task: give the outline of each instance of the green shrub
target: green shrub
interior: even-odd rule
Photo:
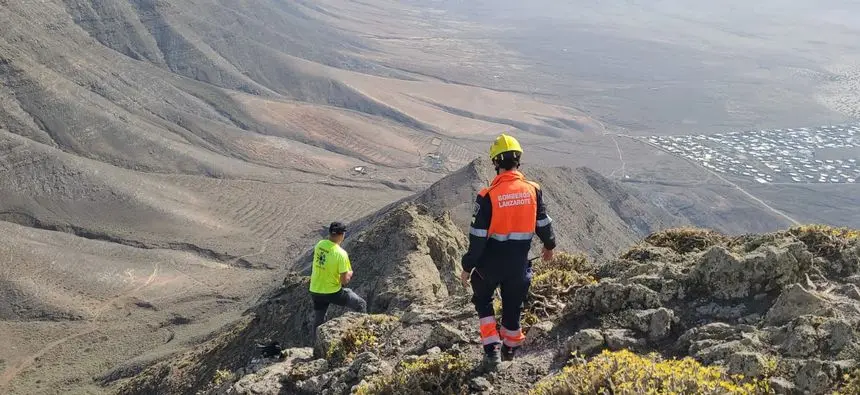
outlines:
[[[411,394],[469,394],[468,382],[473,367],[465,358],[446,353],[436,357],[425,356],[415,361],[400,363],[392,375],[384,376],[379,376],[358,388],[354,394],[358,395],[388,395]]]
[[[721,368],[704,366],[690,358],[665,360],[656,355],[641,356],[626,350],[612,352],[605,350],[590,361],[565,367],[562,372],[538,383],[530,393],[536,395],[601,394],[629,395],[648,394],[700,394],[704,395],[731,394],[774,394],[767,380],[745,379],[740,375],[730,376]]]
[[[351,362],[355,356],[367,351],[374,351],[379,347],[378,338],[389,331],[397,323],[397,318],[389,315],[381,314],[369,315],[360,325],[356,326],[345,332],[341,338],[331,344],[326,352],[326,359],[332,364],[336,366]]]

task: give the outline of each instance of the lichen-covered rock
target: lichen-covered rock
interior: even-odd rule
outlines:
[[[631,310],[626,315],[626,319],[630,327],[648,335],[648,338],[653,341],[663,339],[668,335],[672,325],[675,320],[674,311],[664,308],[659,309],[637,310]]]
[[[646,344],[645,339],[636,339],[634,331],[627,329],[609,329],[602,331],[608,348],[613,351],[617,351],[625,349],[632,350],[637,350],[643,348]]]
[[[824,339],[827,349],[831,353],[838,353],[856,341],[857,337],[854,328],[848,320],[842,319],[831,319],[824,322],[818,329],[820,337]]]
[[[812,359],[800,367],[795,378],[795,382],[800,390],[815,394],[820,394],[825,392],[831,385],[831,377],[836,375],[835,369],[820,362]]]
[[[429,348],[438,347],[442,350],[446,350],[450,348],[455,344],[468,343],[469,341],[468,337],[460,330],[444,323],[434,326],[425,344],[425,348]]]
[[[600,331],[595,329],[586,329],[576,333],[566,341],[566,349],[569,354],[575,352],[580,354],[589,355],[601,349],[605,343],[604,337]]]
[[[636,284],[622,284],[611,282],[602,282],[597,284],[588,285],[576,291],[571,306],[571,311],[575,314],[598,313],[608,313],[631,309],[649,309],[661,307],[660,296],[654,291],[642,285]]]
[[[787,335],[785,341],[779,346],[782,353],[788,357],[803,358],[812,356],[818,352],[818,332],[811,325],[799,325],[792,326],[787,331]]]
[[[232,389],[232,393],[239,395],[262,394],[279,394],[285,383],[291,379],[292,371],[296,364],[311,359],[314,351],[310,348],[285,349],[282,353],[284,360],[266,367],[253,374],[246,375],[233,385]]]
[[[766,371],[766,360],[762,354],[753,352],[740,352],[735,354],[730,355],[728,359],[727,364],[730,373],[735,374],[741,374],[747,377],[762,377]]]
[[[550,340],[550,334],[554,327],[553,321],[542,321],[530,327],[525,334],[526,335],[526,339],[523,345],[529,347],[545,343]]]
[[[702,256],[690,275],[698,281],[702,290],[712,298],[727,300],[743,298],[762,292],[767,292],[780,289],[799,280],[806,269],[811,266],[812,256],[802,243],[793,243],[783,246],[765,246],[742,257],[736,255],[723,246],[713,246]]]
[[[804,315],[813,315],[824,316],[830,313],[831,307],[827,300],[813,292],[806,289],[799,284],[793,284],[784,291],[782,293],[768,312],[765,318],[766,323],[770,325],[780,325],[786,323],[796,317]]]
[[[320,357],[326,357],[329,350],[333,348],[348,332],[364,325],[367,315],[353,312],[348,312],[341,316],[330,320],[319,326],[316,332],[316,341],[314,349],[315,356]]]

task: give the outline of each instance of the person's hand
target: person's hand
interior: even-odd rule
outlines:
[[[469,287],[470,277],[470,272],[465,271],[461,271],[460,278],[462,282],[465,287]]]
[[[544,247],[542,251],[542,257],[543,261],[550,261],[554,258],[554,254],[553,250],[550,250]]]

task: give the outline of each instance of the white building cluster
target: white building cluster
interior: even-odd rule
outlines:
[[[733,176],[750,178],[760,183],[853,183],[860,182],[860,159],[857,154],[860,149],[860,125],[841,125],[816,128],[784,129],[738,132],[709,135],[677,136],[652,136],[648,138],[649,142],[677,155],[690,159],[715,172]],[[844,149],[844,159],[825,159],[816,154],[829,149]]]

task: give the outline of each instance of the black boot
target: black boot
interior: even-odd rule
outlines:
[[[503,361],[512,361],[515,357],[515,355],[517,351],[521,347],[510,347],[506,345],[502,345],[501,350],[501,357]]]
[[[489,372],[497,370],[499,366],[502,362],[498,343],[488,345],[484,346],[485,355],[482,362],[482,366],[485,370]]]

